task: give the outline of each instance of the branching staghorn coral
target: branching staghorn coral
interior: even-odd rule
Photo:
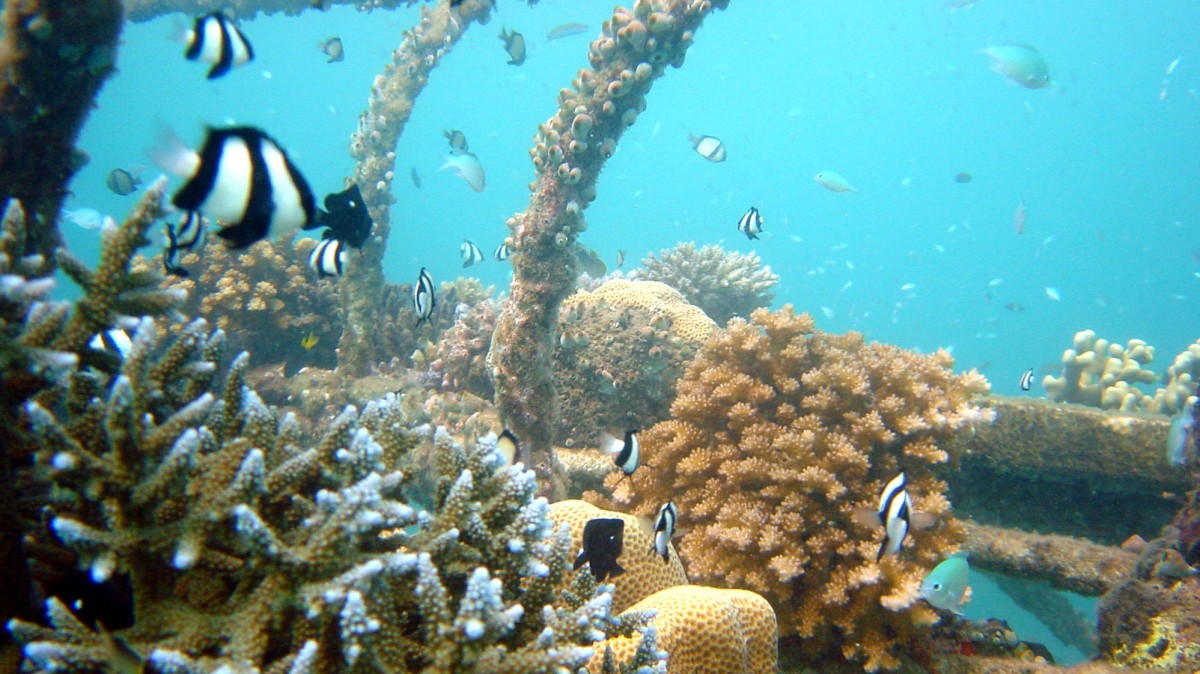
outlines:
[[[474,22],[487,23],[492,7],[491,0],[464,0],[453,8],[449,2],[439,3],[432,9],[423,5],[420,25],[408,31],[381,74],[373,82],[367,110],[360,116],[358,129],[351,134],[350,152],[357,162],[355,177],[376,228],[355,263],[349,266],[342,283],[343,297],[348,326],[376,326],[386,315],[382,262],[390,230],[390,205],[396,201],[391,192],[399,138],[412,112],[414,101],[428,83],[428,76]],[[371,371],[371,367],[394,353],[376,339],[373,329],[345,330],[339,344],[339,366],[349,375],[363,376]]]
[[[878,343],[865,344],[860,334],[833,335],[815,331],[812,319],[787,307],[776,313],[756,309],[749,323],[737,319],[708,340],[681,381],[670,419],[640,434],[643,467],[624,480],[608,477],[614,501],[646,514],[673,498],[681,513],[680,526],[692,528],[678,546],[691,578],[762,592],[776,609],[782,633],[802,636],[808,657],[841,656],[872,671],[897,667],[899,650],[937,617],[929,607],[917,603],[917,588],[924,574],[963,542],[963,526],[950,516],[945,484],[936,475],[937,468],[953,458],[942,446],[951,433],[990,416],[970,401],[988,387],[977,373],[954,375],[946,352],[922,355]],[[903,553],[875,561],[883,532],[854,524],[856,508],[875,509],[884,484],[904,470],[915,509],[940,517],[936,528],[912,532]]]
[[[95,362],[101,354],[87,347],[95,333],[110,328],[122,316],[171,313],[183,298],[178,292],[159,290],[160,274],[130,272],[130,261],[137,247],[145,242],[144,234],[158,216],[164,183],[160,181],[151,186],[122,225],[105,227],[101,233],[101,261],[93,272],[63,249],[55,251],[60,267],[83,288],[84,296],[74,304],[49,299],[55,282],[49,278],[33,278],[47,267],[41,254],[25,254],[30,249],[28,219],[19,201],[7,202],[0,234],[0,389],[3,393],[0,415],[0,504],[7,515],[0,530],[0,543],[5,551],[0,559],[0,570],[14,585],[0,606],[0,618],[6,619],[19,614],[30,618],[28,575],[23,554],[21,523],[17,508],[15,471],[28,463],[31,452],[23,446],[17,421],[26,402],[63,382],[80,362]]]
[[[561,475],[557,475],[551,442],[558,416],[553,379],[554,328],[561,302],[571,293],[576,278],[574,245],[585,224],[581,211],[596,198],[596,184],[606,159],[612,155],[625,129],[635,123],[654,80],[663,75],[668,64],[681,67],[696,30],[714,7],[725,8],[728,0],[637,0],[631,10],[618,7],[588,51],[591,68],[581,69],[571,88],[560,90],[558,112],[539,128],[531,155],[537,173],[526,210],[508,219],[514,276],[508,300],[498,322],[489,359],[501,414],[524,441],[527,461],[539,475],[547,491],[560,499],[567,492]]]
[[[235,358],[222,382],[214,377],[224,335],[195,320],[168,346],[163,346],[155,323],[146,318],[138,328],[130,354],[110,382],[96,370],[76,376],[70,388],[26,406],[24,423],[40,472],[54,487],[48,536],[74,551],[95,580],[128,573],[133,584],[136,622],[113,636],[86,626],[57,598],[47,600],[48,628],[17,620],[8,623],[33,668],[40,671],[87,672],[108,666],[116,643],[125,661],[163,671],[197,674],[210,671],[341,672],[385,666],[395,672],[548,672],[581,666],[592,654],[592,642],[644,629],[648,616],[612,617],[610,587],[578,586],[573,594],[558,592],[572,553],[566,531],[552,531],[532,473],[501,463],[492,435],[466,450],[443,431],[435,434],[437,494],[432,512],[418,511],[398,499],[409,477],[396,468],[415,441],[395,395],[340,413],[309,446],[295,417],[268,408],[244,382],[248,356]]]
[[[642,269],[637,270],[637,278],[665,283],[679,291],[691,304],[699,307],[720,326],[724,326],[730,318],[737,316],[745,318],[755,309],[769,306],[774,297],[772,290],[778,283],[779,277],[767,266],[763,266],[756,252],[744,253],[728,251],[714,244],[707,244],[697,249],[695,242],[682,242],[672,248],[648,255],[642,262]]]
[[[27,0],[5,2],[0,17],[0,144],[0,205],[15,199],[23,202],[27,228],[24,250],[18,251],[20,255],[39,254],[48,265],[63,240],[55,222],[66,194],[66,183],[88,159],[73,146],[100,87],[114,70],[115,52],[123,18],[120,0]]]

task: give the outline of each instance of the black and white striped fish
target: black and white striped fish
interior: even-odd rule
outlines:
[[[496,448],[505,465],[512,465],[520,458],[520,444],[518,438],[507,427],[498,437],[496,443]]]
[[[341,239],[333,238],[327,238],[320,241],[309,256],[309,266],[318,274],[318,278],[322,278],[334,276],[340,276],[343,272],[347,259],[347,254],[344,243]]]
[[[727,157],[727,151],[725,146],[722,141],[712,136],[705,135],[699,137],[689,136],[689,140],[693,145],[695,151],[707,160],[716,163],[723,162]]]
[[[1027,372],[1024,373],[1020,379],[1020,389],[1023,391],[1028,391],[1031,389],[1034,379],[1034,369],[1030,368]]]
[[[203,147],[198,153],[175,138],[155,153],[155,159],[162,168],[188,180],[172,198],[173,205],[183,210],[200,212],[225,224],[217,232],[232,248],[242,248],[274,235],[312,226],[317,212],[312,191],[304,178],[278,143],[261,130],[253,127],[232,127],[220,129],[209,128]]]
[[[108,353],[112,356],[122,360],[127,356],[132,346],[132,340],[130,334],[122,328],[115,328],[97,333],[89,342],[89,348]]]
[[[483,254],[477,245],[469,240],[464,239],[460,247],[460,251],[462,262],[462,267],[467,268],[483,261]]]
[[[754,240],[758,239],[758,234],[762,232],[763,219],[757,208],[752,206],[748,210],[739,220],[737,225],[738,231],[746,235],[748,239]]]
[[[868,526],[884,528],[885,535],[877,554],[876,561],[881,560],[884,555],[894,555],[900,552],[904,541],[910,530],[928,528],[936,522],[936,517],[929,513],[913,511],[911,500],[906,490],[906,475],[902,472],[886,484],[880,495],[878,510],[857,509],[854,514],[856,520]]]
[[[507,242],[503,242],[494,250],[494,258],[498,261],[504,261],[508,259],[511,252],[511,250]]]
[[[637,469],[640,459],[640,449],[637,437],[637,430],[626,430],[622,439],[618,438],[606,431],[601,432],[599,446],[601,451],[614,455],[614,463],[626,475],[630,475]]]
[[[254,51],[248,40],[227,16],[218,12],[213,12],[204,16],[196,18],[194,26],[187,34],[187,49],[184,56],[189,60],[199,60],[213,65],[206,78],[213,79],[226,75],[233,67],[243,65],[254,58]]]
[[[654,533],[651,548],[651,553],[661,555],[665,563],[669,561],[669,550],[668,545],[675,534],[678,515],[678,510],[673,501],[669,501],[660,508],[654,526]]]
[[[198,213],[189,211],[184,213],[178,224],[166,223],[163,230],[168,243],[163,252],[163,261],[164,271],[169,274],[181,277],[189,277],[189,272],[180,264],[183,253],[203,248],[206,237],[206,220]]]
[[[413,295],[414,309],[418,316],[416,327],[420,327],[424,322],[429,321],[436,305],[436,301],[433,281],[426,268],[422,267],[420,273],[417,284],[414,286]]]

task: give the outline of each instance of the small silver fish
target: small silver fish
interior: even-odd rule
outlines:
[[[579,23],[564,23],[554,28],[547,33],[547,40],[553,40],[565,37],[584,33],[589,29],[586,25]]]
[[[332,63],[344,61],[344,48],[341,38],[335,36],[319,42],[317,46],[319,50],[329,57],[326,63]]]
[[[835,171],[829,170],[824,170],[816,174],[813,179],[818,184],[822,187],[828,190],[839,193],[852,193],[856,194],[860,191],[849,183],[847,179]]]
[[[411,178],[413,185],[417,188],[421,188],[421,179],[415,167],[411,167]]]

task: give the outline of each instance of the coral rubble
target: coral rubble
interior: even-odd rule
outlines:
[[[513,277],[511,294],[498,321],[489,360],[501,414],[529,447],[531,464],[548,491],[560,497],[567,491],[562,475],[556,473],[552,442],[558,416],[553,377],[554,326],[561,302],[571,293],[575,279],[574,243],[586,224],[581,213],[596,197],[596,180],[626,129],[635,124],[652,84],[665,73],[667,66],[681,67],[698,28],[713,8],[725,8],[728,0],[638,0],[631,10],[618,7],[588,51],[591,68],[581,69],[569,88],[560,89],[558,111],[539,128],[530,152],[537,175],[532,184],[528,207],[508,220]]]
[[[778,283],[778,276],[767,266],[763,267],[757,254],[728,251],[712,243],[697,248],[694,242],[683,242],[670,249],[648,255],[642,262],[642,269],[637,270],[637,278],[664,283],[678,290],[688,302],[700,308],[721,327],[731,318],[737,316],[745,318],[755,309],[769,306],[774,296],[772,290]]]
[[[756,309],[749,322],[735,319],[702,348],[680,383],[671,419],[641,433],[643,467],[620,482],[609,476],[614,501],[647,514],[670,497],[679,506],[681,526],[692,527],[679,546],[690,576],[757,591],[769,598],[779,617],[781,632],[799,634],[809,657],[841,656],[871,671],[896,667],[898,650],[938,618],[931,608],[917,603],[917,587],[926,572],[963,542],[963,526],[950,516],[945,484],[937,476],[938,468],[953,458],[944,441],[954,432],[990,418],[971,398],[988,390],[978,373],[952,374],[949,354],[922,355],[878,343],[866,344],[859,334],[834,335],[815,331],[812,319],[787,307],[776,313]],[[855,509],[875,509],[883,484],[904,470],[915,508],[941,518],[936,528],[912,532],[903,552],[875,563],[881,532],[855,525]]]
[[[675,384],[698,349],[717,327],[700,309],[688,304],[678,292],[660,282],[611,280],[592,291],[578,291],[563,302],[559,315],[554,381],[563,412],[555,440],[568,446],[595,445],[599,431],[606,429],[641,429],[665,419],[675,392]]]

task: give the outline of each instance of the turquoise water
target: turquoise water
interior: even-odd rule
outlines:
[[[1200,246],[1200,132],[1200,54],[1194,38],[1200,7],[1190,2],[1133,3],[1009,2],[982,0],[969,9],[951,9],[939,2],[802,3],[758,1],[713,14],[699,33],[685,66],[657,82],[644,113],[602,175],[584,240],[613,265],[618,248],[633,262],[684,239],[757,252],[782,277],[777,298],[814,313],[824,330],[862,330],[868,337],[924,350],[952,345],[960,367],[982,367],[999,393],[1015,393],[1024,369],[1055,363],[1076,330],[1091,327],[1114,342],[1140,337],[1158,347],[1157,371],[1196,337],[1200,269],[1191,253]],[[119,215],[135,199],[108,193],[103,181],[111,167],[145,166],[144,178],[158,173],[143,156],[161,122],[198,144],[203,124],[258,124],[278,138],[320,194],[338,189],[353,166],[346,147],[375,75],[418,14],[415,8],[366,14],[340,7],[295,17],[273,16],[242,22],[259,58],[212,84],[202,78],[207,67],[183,61],[170,17],[127,27],[119,56],[120,73],[107,84],[81,141],[93,160],[75,179],[70,207],[88,206]],[[395,281],[411,281],[423,265],[439,280],[459,275],[458,245],[465,236],[489,253],[505,235],[504,218],[525,206],[533,170],[526,153],[537,124],[554,113],[555,95],[586,62],[586,45],[612,7],[611,1],[545,0],[534,7],[504,0],[490,25],[474,27],[434,74],[400,143],[387,274]],[[990,70],[984,47],[1013,42],[1032,44],[1045,56],[1055,85],[1043,90],[1022,89]],[[446,146],[441,129],[462,128],[488,172],[488,188],[480,195],[440,167]],[[525,66],[510,67],[497,34],[503,24],[525,33],[530,48]],[[711,165],[691,150],[688,133],[716,135],[728,145],[729,160]],[[763,240],[751,243],[735,231],[737,218],[754,204],[766,218]],[[840,172],[863,192],[859,195],[828,193],[811,179],[826,168]],[[336,34],[345,40],[346,61],[328,65],[315,43]],[[543,35],[567,20],[587,23],[594,31],[551,42]],[[469,270],[499,288],[507,283],[508,268],[491,261]],[[1026,232],[1015,235],[1012,215],[1019,201],[1029,210]],[[77,251],[96,234],[68,230]],[[414,166],[424,181],[419,191],[406,178]],[[974,175],[967,185],[953,181],[960,170]],[[1168,79],[1164,71],[1176,57],[1181,61]]]
[[[1192,2],[1062,2],[981,0],[969,9],[952,9],[940,2],[735,1],[699,31],[684,68],[667,72],[600,179],[584,240],[613,266],[619,248],[627,252],[626,271],[645,255],[687,240],[758,253],[781,277],[776,299],[813,313],[825,331],[861,330],[870,338],[922,350],[952,346],[960,368],[980,367],[1000,393],[1016,394],[1023,371],[1055,363],[1077,329],[1091,328],[1115,342],[1139,337],[1158,347],[1157,372],[1198,336],[1200,305],[1200,54],[1195,37],[1200,5]],[[118,60],[120,72],[106,85],[80,142],[93,160],[74,180],[69,208],[89,207],[119,216],[137,196],[118,197],[103,186],[112,167],[142,168],[143,179],[158,175],[144,155],[162,123],[198,144],[205,124],[247,123],[263,127],[283,144],[319,194],[339,190],[354,166],[346,148],[374,78],[417,16],[416,8],[368,14],[340,7],[295,17],[261,17],[241,24],[259,57],[216,83],[203,80],[207,66],[184,62],[171,17],[126,27]],[[399,145],[386,273],[393,282],[412,282],[423,265],[440,281],[462,274],[457,251],[463,237],[475,241],[490,258],[468,271],[502,290],[510,274],[489,255],[505,235],[504,218],[525,207],[533,169],[526,154],[537,125],[555,112],[556,95],[586,63],[587,45],[613,1],[544,0],[534,7],[503,0],[490,25],[473,27],[432,76]],[[1024,90],[990,70],[983,48],[1010,43],[1032,44],[1047,59],[1054,86]],[[441,130],[461,128],[487,171],[487,190],[478,194],[440,167],[447,146]],[[525,33],[530,53],[523,67],[510,67],[497,34],[502,25]],[[693,152],[687,134],[720,137],[728,147],[729,161],[712,165]],[[759,241],[747,241],[734,226],[751,204],[762,210],[766,232]],[[811,180],[822,169],[845,175],[862,194],[834,194]],[[328,65],[316,42],[337,34],[345,43],[346,61]],[[69,227],[70,247],[93,260],[97,233]],[[547,42],[545,32],[566,21],[589,24],[589,33]],[[970,615],[994,616],[999,596],[977,588]],[[1020,202],[1028,209],[1024,234],[1015,233],[1012,215]],[[419,190],[407,178],[412,167],[423,179]],[[954,181],[963,170],[974,177],[968,184]]]

